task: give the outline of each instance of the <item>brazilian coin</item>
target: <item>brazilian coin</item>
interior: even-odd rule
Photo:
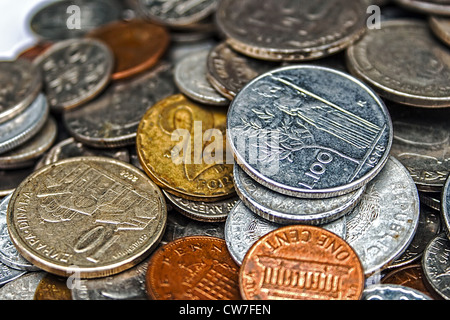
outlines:
[[[292,61],[317,59],[343,50],[361,37],[366,29],[366,2],[362,0],[349,1],[345,0],[328,0],[312,1],[302,0],[290,2],[280,2],[276,0],[265,1],[251,0],[242,1],[236,0],[222,0],[217,10],[217,21],[220,31],[226,36],[228,44],[235,50],[244,54],[258,59],[279,61],[284,60]]]
[[[75,276],[82,278],[105,277],[129,269],[144,260],[157,246],[163,235],[167,218],[167,210],[164,197],[159,188],[144,174],[130,164],[108,158],[96,157],[81,157],[64,160],[42,168],[26,178],[13,194],[8,207],[7,221],[9,233],[12,241],[24,258],[47,272],[66,277]]]
[[[303,198],[328,198],[349,193],[361,188],[374,178],[384,166],[388,158],[392,143],[393,130],[390,115],[382,100],[367,86],[360,81],[349,75],[336,70],[317,66],[297,65],[273,70],[256,78],[241,90],[232,102],[228,112],[227,127],[227,138],[237,163],[254,180],[272,190],[286,195]]]
[[[45,92],[52,110],[59,112],[79,106],[91,100],[99,94],[109,84],[114,64],[114,57],[111,50],[104,44],[98,40],[88,39],[71,39],[54,44],[34,61],[42,72]]]
[[[401,301],[410,300],[433,300],[432,298],[418,290],[404,286],[391,284],[379,284],[370,286],[364,289],[363,293],[362,300],[403,300]]]
[[[450,46],[450,17],[432,16],[429,20],[429,24],[432,30],[437,37],[449,46]]]
[[[426,14],[445,15],[447,16],[450,15],[450,1],[446,0],[394,0],[394,3],[406,8],[422,13]]]
[[[434,108],[450,106],[450,86],[448,82],[450,75],[450,51],[443,43],[435,38],[428,24],[422,21],[402,19],[381,22],[381,28],[368,31],[361,40],[350,47],[347,51],[348,66],[351,73],[369,84],[385,99],[412,106]]]

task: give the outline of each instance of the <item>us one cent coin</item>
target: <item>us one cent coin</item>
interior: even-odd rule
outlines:
[[[385,165],[392,145],[393,134],[391,118],[385,104],[369,87],[350,75],[333,69],[316,66],[296,65],[272,70],[254,79],[241,90],[230,105],[227,121],[227,138],[237,163],[252,179],[272,190],[286,195],[303,198],[328,198],[349,193],[361,188],[374,178]]]
[[[382,22],[380,29],[369,30],[361,40],[350,47],[347,51],[347,59],[350,72],[372,86],[382,97],[392,101],[413,106],[433,108],[450,106],[450,87],[447,80],[450,76],[450,54],[448,48],[440,41],[434,37],[428,23],[418,20],[400,19]]]
[[[164,197],[159,188],[143,173],[129,164],[109,158],[93,157],[82,157],[64,160],[38,170],[23,181],[13,194],[8,207],[7,220],[8,230],[12,241],[24,258],[47,272],[66,277],[75,276],[81,278],[103,277],[121,272],[134,266],[147,257],[156,247],[163,236],[167,217],[167,210]]]
[[[131,77],[151,68],[157,63],[166,51],[170,42],[170,36],[168,31],[165,27],[142,20],[137,19],[126,21],[117,21],[96,29],[89,33],[86,37],[97,39],[107,44],[114,54],[115,63],[112,76],[113,81]]]
[[[437,37],[445,43],[450,46],[450,17],[435,16],[431,16],[429,20],[429,24],[432,30]]]
[[[146,173],[164,190],[179,197],[195,201],[215,202],[235,195],[233,180],[233,164],[227,161],[225,132],[226,126],[226,110],[220,107],[216,108],[208,107],[193,102],[181,94],[177,94],[164,99],[152,106],[142,118],[137,131],[137,150],[140,162]]]
[[[34,296],[34,300],[59,301],[67,301],[72,300],[71,292],[67,286],[67,279],[65,278],[56,276],[52,274],[46,273],[45,275],[39,283],[36,289]]]
[[[394,0],[395,3],[405,8],[420,12],[425,14],[446,15],[446,16],[450,15],[450,2],[447,0]]]
[[[21,52],[18,56],[18,58],[23,59],[30,61],[33,61],[51,46],[54,43],[47,41],[41,41],[30,47]]]
[[[225,240],[213,237],[201,236],[191,236],[175,240],[157,250],[150,259],[146,279],[146,286],[149,297],[155,300],[240,300],[238,276],[239,268],[232,259],[227,250]]]
[[[345,0],[321,1],[310,2],[306,0],[291,2],[281,2],[274,0],[261,2],[256,0],[246,1],[232,0],[220,1],[217,11],[217,21],[220,31],[226,36],[228,44],[236,50],[244,54],[258,59],[279,61],[284,60],[292,61],[317,59],[343,50],[363,35],[366,28],[366,2],[361,0],[349,2]]]
[[[307,300],[359,300],[364,288],[364,275],[363,268],[357,254],[344,240],[333,233],[318,227],[297,225],[284,227],[271,232],[260,239],[252,246],[246,255],[240,269],[239,278],[240,289],[243,299],[250,300],[286,299]]]

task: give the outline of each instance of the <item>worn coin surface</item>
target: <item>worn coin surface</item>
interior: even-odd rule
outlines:
[[[260,184],[251,178],[237,165],[235,164],[233,178],[236,191],[240,198],[254,213],[259,215],[263,218],[276,223],[285,224],[293,224],[297,223],[304,224],[317,225],[335,221],[348,213],[357,205],[363,194],[365,189],[364,187],[348,194],[336,197],[323,199],[305,199],[287,196],[273,191]]]
[[[450,86],[448,82],[450,75],[450,53],[445,44],[435,38],[428,24],[419,20],[399,19],[401,20],[382,21],[380,29],[369,30],[362,39],[347,50],[347,60],[349,69],[352,74],[360,78],[370,85],[383,97],[392,101],[413,106],[434,108],[450,106]]]
[[[128,78],[136,75],[148,70],[156,64],[167,50],[170,42],[170,36],[167,29],[159,25],[153,24],[143,20],[135,19],[127,21],[117,21],[96,29],[89,33],[86,37],[97,39],[106,44],[113,51],[115,64],[111,78],[117,80]]]
[[[8,301],[6,300],[23,301],[34,300],[34,296],[37,288],[40,282],[46,274],[46,272],[30,272],[22,275],[14,280],[7,283],[2,287],[0,289],[0,300]]]
[[[218,27],[227,39],[227,43],[237,51],[252,57],[265,60],[313,60],[341,51],[357,40],[364,34],[366,27],[366,16],[365,12],[367,7],[365,1],[327,0],[316,1],[312,2],[305,0],[291,2],[286,0],[282,2],[273,0],[263,2],[255,0],[248,1],[230,0],[225,0],[220,2],[217,12],[217,19]]]
[[[34,62],[42,72],[44,85],[44,91],[47,97],[52,110],[59,112],[79,106],[87,102],[97,96],[109,84],[114,65],[114,57],[112,52],[107,45],[97,40],[91,39],[71,39],[56,43],[37,58]]]
[[[163,235],[167,218],[167,209],[162,192],[146,175],[131,165],[114,159],[98,157],[83,157],[64,160],[38,170],[23,181],[13,194],[8,207],[7,224],[11,240],[23,256],[35,265],[48,272],[62,276],[76,275],[81,278],[101,277],[115,274],[130,268],[139,263],[155,249]]]
[[[239,269],[229,254],[224,240],[219,238],[200,236],[192,236],[175,240],[157,250],[150,259],[146,279],[146,286],[149,297],[154,300],[240,300],[238,276]]]
[[[450,237],[450,177],[449,175],[446,182],[441,195],[441,213],[443,218],[444,226],[444,230],[449,237]]]
[[[447,17],[445,18],[441,16],[431,16],[429,20],[429,24],[431,28],[431,29],[438,38],[445,43],[450,46],[450,18]]]
[[[228,106],[230,102],[227,98],[220,94],[210,83],[207,79],[207,59],[209,54],[209,50],[205,50],[203,51],[195,52],[184,59],[176,65],[175,72],[175,82],[180,91],[190,98],[200,103],[211,105]]]
[[[179,197],[195,201],[215,202],[235,195],[233,180],[233,165],[227,161],[225,132],[226,126],[226,112],[222,107],[215,108],[203,106],[193,102],[180,94],[176,94],[160,101],[150,108],[141,120],[137,133],[137,150],[140,161],[145,172],[164,190]]]
[[[139,76],[113,83],[99,96],[92,101],[78,108],[64,112],[63,117],[64,126],[75,139],[88,146],[100,148],[114,148],[132,145],[136,143],[136,134],[139,123],[147,110],[159,101],[178,92],[173,81],[172,65],[168,63],[162,63]]]
[[[67,286],[67,279],[65,278],[59,277],[52,274],[46,273],[45,275],[39,283],[36,289],[34,296],[34,300],[57,301],[65,301],[72,300],[71,292]]]
[[[394,4],[395,3],[404,7],[410,9],[426,14],[443,15],[450,15],[450,2],[447,0],[394,0]]]
[[[0,86],[2,89],[0,93],[0,124],[12,119],[18,115],[32,103],[38,96],[42,88],[42,76],[39,69],[35,67],[32,63],[19,59],[12,61],[0,61]]]
[[[432,298],[418,290],[404,286],[391,284],[380,284],[367,287],[363,292],[362,300],[432,300]]]
[[[352,76],[333,69],[308,65],[297,65],[273,70],[256,78],[241,90],[232,102],[228,112],[227,125],[227,138],[236,161],[249,176],[271,190],[287,195],[304,198],[328,198],[349,193],[362,187],[375,177],[384,166],[388,158],[392,143],[393,130],[388,110],[379,97],[367,86]]]
[[[364,267],[365,274],[369,275],[385,268],[403,253],[411,243],[418,227],[420,214],[418,193],[413,180],[404,166],[391,156],[385,167],[375,179],[369,183],[359,204],[347,218],[347,235],[345,239],[356,251]]]
[[[242,298],[246,300],[288,299],[303,300],[359,300],[364,288],[364,274],[362,265],[356,253],[344,240],[333,233],[318,227],[297,225],[283,227],[271,232],[260,239],[251,247],[245,257],[239,273],[239,281]]]

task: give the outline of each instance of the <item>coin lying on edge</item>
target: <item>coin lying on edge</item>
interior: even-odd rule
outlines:
[[[64,160],[42,168],[26,178],[13,194],[8,207],[7,219],[8,229],[12,242],[26,259],[47,272],[66,277],[73,275],[83,278],[104,277],[129,269],[144,259],[155,249],[162,237],[166,226],[167,212],[164,196],[159,188],[144,174],[130,164],[108,158],[94,157],[83,157]]]

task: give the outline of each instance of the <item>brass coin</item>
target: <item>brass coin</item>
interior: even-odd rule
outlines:
[[[219,108],[207,107],[194,103],[181,94],[176,94],[160,101],[150,108],[140,122],[137,134],[137,151],[142,167],[155,183],[168,192],[182,198],[197,201],[213,202],[235,195],[233,180],[233,165],[226,161],[226,139],[225,135],[226,121],[226,110]]]
[[[164,197],[160,189],[150,181],[146,175],[131,165],[114,159],[98,157],[79,157],[61,161],[42,168],[25,179],[12,195],[7,214],[7,223],[12,242],[26,259],[45,271],[60,276],[77,276],[84,278],[105,277],[133,267],[147,257],[158,244],[164,233],[167,217],[167,210]]]
[[[34,300],[59,301],[65,301],[72,300],[71,292],[67,286],[67,279],[65,278],[58,277],[54,275],[47,273],[44,277],[39,283],[34,296]]]

